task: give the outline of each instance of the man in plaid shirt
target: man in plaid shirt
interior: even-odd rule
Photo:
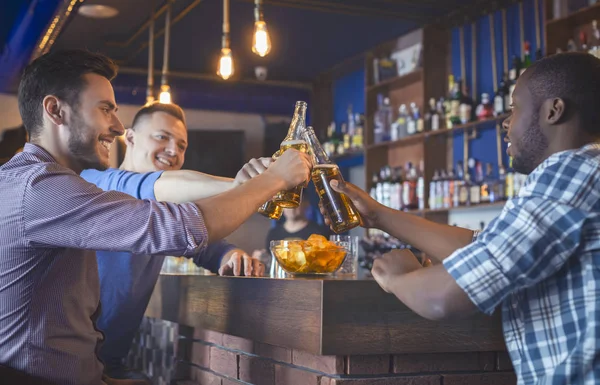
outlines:
[[[332,188],[349,196],[362,214],[366,226],[380,228],[444,263],[424,269],[409,251],[403,250],[390,253],[375,261],[372,273],[383,289],[395,295],[405,304],[423,317],[434,320],[465,316],[479,310],[489,315],[501,304],[505,339],[519,384],[594,384],[600,381],[599,343],[600,331],[600,137],[600,60],[588,54],[567,53],[552,56],[533,63],[518,80],[513,96],[512,114],[503,124],[515,171],[529,175],[518,196],[508,201],[500,215],[480,235],[464,229],[430,222],[424,219],[381,206],[362,191],[348,183],[341,185],[332,182]]]

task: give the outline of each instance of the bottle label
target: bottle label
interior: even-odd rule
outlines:
[[[512,68],[509,72],[509,79],[512,81],[516,80],[516,78],[517,72],[515,68]]]
[[[464,185],[460,187],[459,196],[459,202],[462,206],[462,204],[466,204],[468,200],[469,192],[467,186],[464,186]]]
[[[504,99],[502,96],[498,95],[494,97],[494,111],[496,114],[500,114],[504,113],[505,110],[504,105]]]
[[[407,129],[407,133],[410,135],[414,134],[416,131],[416,122],[413,120],[412,120],[408,122]]]
[[[434,131],[439,130],[439,116],[438,114],[434,114],[431,118],[431,130]]]
[[[472,204],[476,204],[480,203],[480,187],[478,186],[471,186],[470,196],[471,198],[471,202]]]

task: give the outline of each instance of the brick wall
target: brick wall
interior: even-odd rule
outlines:
[[[306,352],[260,343],[233,336],[205,330],[195,330],[192,338],[182,343],[189,348],[189,357],[180,357],[180,362],[189,365],[190,380],[178,384],[193,385],[231,385],[235,384],[270,385],[475,385],[479,384],[502,385],[512,385],[517,382],[506,352],[455,353],[449,354],[420,354],[353,356],[316,356]]]

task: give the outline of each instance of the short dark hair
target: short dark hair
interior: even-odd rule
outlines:
[[[185,126],[186,124],[185,115],[183,109],[178,105],[169,103],[169,104],[162,103],[155,101],[144,106],[137,112],[133,120],[132,127],[135,131],[135,126],[142,118],[146,116],[150,116],[157,112],[163,112],[172,116],[181,121]]]
[[[86,85],[83,75],[91,73],[97,74],[111,80],[117,75],[117,66],[112,60],[102,54],[94,53],[84,50],[78,49],[76,50],[63,50],[50,52],[34,60],[25,69],[20,82],[18,92],[18,104],[23,123],[30,137],[34,138],[38,135],[43,123],[42,102],[47,95],[54,95],[68,103],[73,107],[78,105],[80,93]]]
[[[600,59],[586,53],[569,52],[557,54],[541,59],[530,66],[525,72],[528,76],[527,85],[538,107],[546,98],[561,98],[565,103],[566,118],[573,116],[579,116],[583,130],[592,135],[600,135]]]

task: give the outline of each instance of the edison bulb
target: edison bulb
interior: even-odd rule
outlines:
[[[270,38],[266,24],[264,21],[256,21],[255,23],[252,49],[254,53],[262,57],[266,56],[270,52],[271,48],[271,43]]]
[[[227,48],[222,48],[221,52],[221,56],[219,61],[219,65],[217,73],[219,76],[226,80],[232,76],[234,72],[234,67],[231,49]]]
[[[162,85],[161,87],[161,91],[159,97],[159,102],[163,104],[171,104],[171,98],[170,87],[167,85]]]

